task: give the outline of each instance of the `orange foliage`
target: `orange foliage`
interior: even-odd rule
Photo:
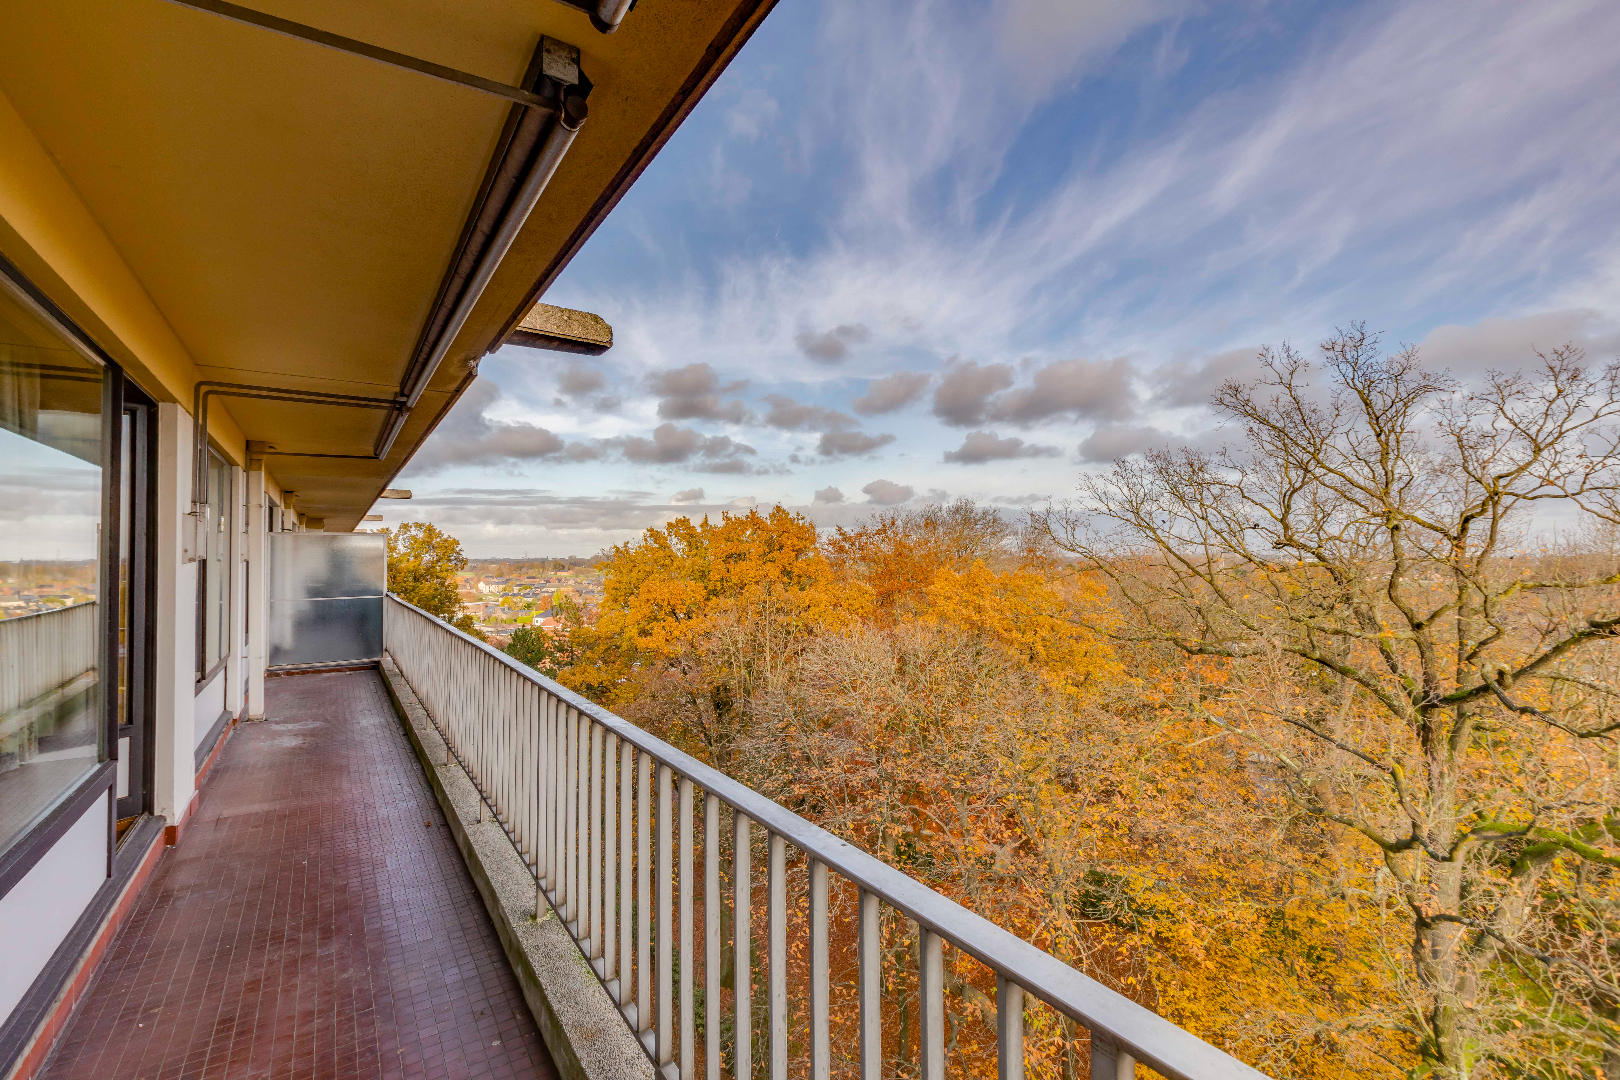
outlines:
[[[1245,749],[1207,726],[1204,691],[1232,677],[1225,663],[1144,649],[1124,654],[1091,629],[1111,623],[1109,596],[1097,580],[1024,544],[992,511],[964,505],[885,514],[820,540],[809,523],[785,510],[674,523],[612,550],[598,619],[579,633],[585,659],[561,677],[652,730],[1274,1076],[1397,1075],[1411,1054],[1353,1029],[1388,986],[1376,905],[1331,836],[1291,815],[1281,791],[1252,772]],[[954,952],[947,982],[954,1068],[973,1076],[995,1076],[992,975]],[[1084,1076],[1084,1032],[1039,1009],[1029,1014],[1030,1075]],[[913,939],[899,923],[885,929],[885,979],[903,1001]],[[890,1010],[885,1051],[903,1059],[916,1032],[904,1009]]]

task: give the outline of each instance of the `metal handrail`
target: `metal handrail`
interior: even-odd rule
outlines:
[[[1022,997],[1027,992],[1086,1027],[1092,1033],[1092,1076],[1120,1080],[1132,1076],[1136,1060],[1175,1080],[1260,1080],[1265,1075],[907,875],[450,624],[391,594],[384,624],[385,649],[423,700],[467,687],[417,686],[428,674],[426,660],[413,675],[394,648],[406,645],[395,611],[412,613],[541,693],[537,731],[467,729],[459,745],[446,701],[427,711],[536,875],[539,891],[552,903],[665,1076],[693,1077],[689,965],[682,964],[682,1061],[675,1063],[668,1019],[674,1008],[668,970],[660,971],[657,1031],[652,1030],[646,960],[649,925],[642,926],[637,1002],[629,1002],[629,922],[614,905],[613,844],[619,844],[620,893],[629,901],[632,817],[640,830],[637,881],[642,900],[635,921],[649,921],[648,862],[658,855],[658,940],[673,936],[669,921],[674,779],[680,781],[681,954],[691,956],[692,784],[706,793],[705,838],[718,826],[717,802],[732,807],[737,824],[736,919],[739,941],[749,934],[748,822],[769,831],[770,948],[775,952],[781,936],[782,840],[804,852],[810,864],[812,964],[821,963],[812,980],[812,1078],[826,1078],[826,868],[860,888],[863,1078],[877,1078],[876,980],[868,978],[868,953],[876,958],[876,902],[887,904],[921,926],[922,1029],[922,1080],[944,1076],[940,940],[979,960],[997,974],[1000,1080],[1023,1077]],[[773,1006],[771,1077],[786,1075],[786,1022],[784,969],[780,960],[772,967],[770,1000],[784,999],[780,1017]],[[604,835],[613,829],[613,760],[607,736],[616,737],[619,747],[619,836]],[[503,753],[534,766],[534,789],[504,773]],[[514,800],[542,816],[520,837]],[[718,939],[718,912],[704,905],[710,946]],[[747,1030],[748,995],[737,995],[738,1030]],[[746,1040],[738,1040],[737,1076],[748,1076]],[[746,985],[746,953],[739,952],[736,985]],[[652,771],[660,777],[656,815],[650,804]],[[639,815],[633,813],[631,765],[639,783]],[[719,1077],[719,1054],[711,1048],[707,1076]],[[655,815],[659,837],[654,849],[647,822]],[[624,956],[626,979],[616,979],[617,955]],[[713,862],[717,846],[705,842],[706,861]],[[705,881],[713,887],[719,878],[711,864]],[[660,949],[659,967],[667,965],[671,950]],[[619,921],[620,942],[611,941],[613,921]],[[516,705],[508,688],[501,702]],[[582,717],[591,731],[572,726]]]

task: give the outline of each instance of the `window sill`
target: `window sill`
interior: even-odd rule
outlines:
[[[65,793],[35,824],[0,855],[0,898],[4,897],[80,818],[98,797],[103,797],[116,778],[116,762],[107,760]]]

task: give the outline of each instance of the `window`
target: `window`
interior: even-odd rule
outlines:
[[[0,851],[12,845],[107,758],[102,669],[106,637],[101,605],[104,424],[104,369],[82,357],[57,331],[6,292],[0,290]]]
[[[203,549],[198,562],[198,680],[206,679],[225,656],[230,595],[229,551],[230,531],[234,517],[230,466],[210,449],[207,459],[206,487],[208,501],[204,523]]]

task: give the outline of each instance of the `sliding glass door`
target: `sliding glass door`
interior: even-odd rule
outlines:
[[[104,531],[109,492],[107,462],[118,455],[106,442],[116,373],[88,359],[14,296],[0,291],[0,854],[23,838],[61,801],[96,774],[108,756],[105,683]]]
[[[4,894],[72,822],[65,809],[114,786],[118,819],[131,819],[152,809],[152,664],[155,405],[9,266],[0,261],[0,895]]]

